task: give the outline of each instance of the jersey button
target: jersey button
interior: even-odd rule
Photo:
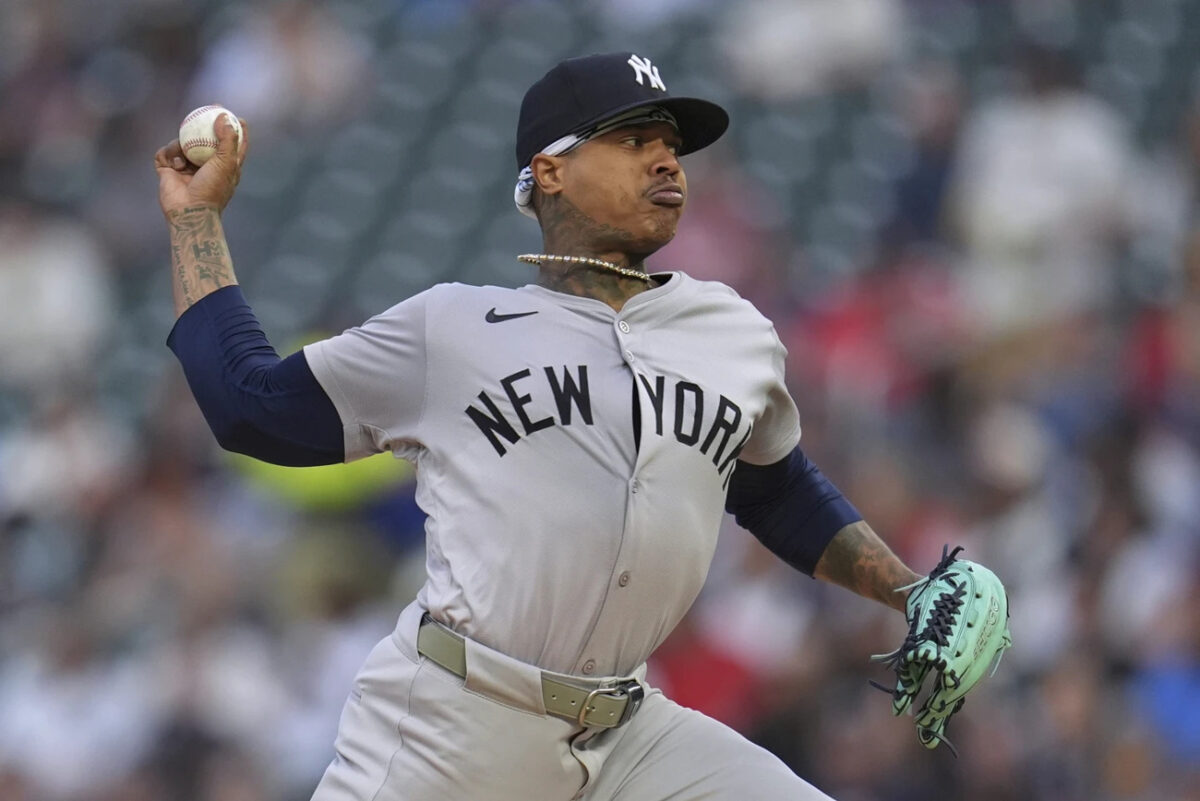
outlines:
[[[595,661],[590,659],[583,664],[582,668],[582,672],[589,675],[594,672],[595,668]]]
[[[627,361],[631,362],[635,360],[634,353],[630,350],[626,350],[624,354]]]
[[[618,322],[618,327],[621,332],[626,334],[630,333],[631,329],[630,325],[626,321],[622,320]]]
[[[630,575],[629,571],[625,571],[619,576],[618,583],[621,588],[627,586],[630,580]]]

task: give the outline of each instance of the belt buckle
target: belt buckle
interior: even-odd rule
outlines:
[[[587,726],[586,718],[593,700],[598,696],[606,696],[618,699],[626,697],[626,703],[617,722],[611,724],[603,723],[592,724],[599,727],[608,728],[617,728],[627,723],[640,706],[644,698],[644,688],[635,680],[631,680],[612,687],[600,687],[592,690],[588,693],[577,718],[577,723],[582,727]]]

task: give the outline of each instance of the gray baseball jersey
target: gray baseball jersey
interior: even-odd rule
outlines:
[[[417,465],[417,501],[426,514],[428,578],[417,602],[460,633],[522,661],[567,674],[627,675],[647,659],[688,610],[703,584],[714,550],[728,483],[737,460],[766,465],[785,457],[800,437],[798,414],[784,384],[784,350],[770,322],[726,286],[670,272],[665,284],[636,295],[618,313],[602,302],[528,285],[517,289],[442,284],[403,302],[359,327],[304,349],[312,371],[332,400],[344,424],[347,461],[388,449]]]

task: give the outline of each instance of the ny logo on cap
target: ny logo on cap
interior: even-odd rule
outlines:
[[[665,92],[666,87],[661,78],[657,67],[653,66],[649,59],[644,59],[635,54],[631,56],[627,63],[634,69],[636,78],[639,85],[644,85],[643,76],[649,78],[650,86]]]

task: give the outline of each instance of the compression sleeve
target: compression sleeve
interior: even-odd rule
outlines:
[[[811,577],[829,541],[846,525],[862,520],[861,514],[805,455],[798,445],[787,457],[773,464],[761,466],[739,461],[732,476],[725,509],[770,550],[786,562]]]
[[[181,363],[191,391],[219,444],[226,449],[279,465],[304,466],[339,463],[344,460],[343,427],[334,406],[312,373],[302,350],[281,361],[237,285],[225,287],[202,298],[180,316],[166,342]]]

